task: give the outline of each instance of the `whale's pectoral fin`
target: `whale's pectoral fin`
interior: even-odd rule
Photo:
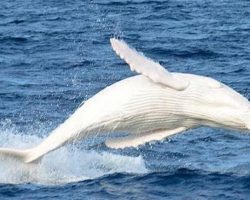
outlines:
[[[189,82],[175,77],[162,66],[158,63],[146,57],[141,53],[137,52],[136,50],[129,47],[124,41],[113,38],[111,40],[110,38],[111,45],[116,54],[120,56],[121,59],[125,60],[126,63],[130,66],[131,70],[141,74],[150,78],[153,82],[162,84],[166,86],[170,87],[176,90],[183,90],[187,88],[189,84]]]
[[[140,145],[144,144],[148,142],[158,140],[162,140],[170,136],[186,130],[185,126],[171,130],[160,130],[146,134],[135,136],[129,136],[121,138],[116,138],[108,140],[105,143],[108,147],[116,149],[121,148],[132,147],[136,147]]]

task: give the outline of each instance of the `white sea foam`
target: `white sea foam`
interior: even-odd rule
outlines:
[[[142,157],[132,157],[114,154],[107,152],[97,152],[93,150],[88,151],[86,150],[75,148],[65,146],[45,156],[39,164],[24,164],[19,161],[3,158],[0,157],[0,183],[11,183],[15,184],[33,182],[31,183],[46,184],[55,184],[66,183],[89,179],[93,179],[105,175],[115,173],[146,173],[147,171]],[[34,146],[43,140],[41,138],[35,135],[27,135],[19,133],[13,129],[6,129],[0,128],[0,147],[27,148]]]

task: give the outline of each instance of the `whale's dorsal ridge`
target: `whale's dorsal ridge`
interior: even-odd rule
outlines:
[[[176,90],[183,90],[187,88],[189,84],[189,82],[185,80],[179,79],[175,77],[162,66],[158,63],[149,58],[145,57],[142,53],[137,52],[136,50],[129,47],[124,41],[113,38],[110,39],[110,40],[112,48],[116,53],[122,59],[129,65],[131,70],[146,76],[152,80],[153,82],[162,84],[172,88]]]

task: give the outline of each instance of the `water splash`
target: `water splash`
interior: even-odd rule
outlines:
[[[107,152],[97,152],[93,150],[89,151],[70,146],[65,146],[45,156],[39,164],[24,164],[18,161],[6,158],[0,158],[0,183],[10,183],[14,184],[25,183],[52,184],[56,184],[73,182],[97,178],[104,175],[115,173],[146,173],[147,171],[144,161],[141,156],[135,157],[117,155]],[[0,147],[30,148],[41,142],[43,138],[33,135],[27,135],[16,132],[14,129],[6,129],[4,130],[0,130]]]

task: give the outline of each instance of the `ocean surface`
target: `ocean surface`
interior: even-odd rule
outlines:
[[[44,139],[49,133],[72,114],[80,104],[108,85],[135,74],[131,72],[126,64],[115,55],[110,46],[109,39],[114,36],[125,40],[132,46],[143,52],[149,57],[158,61],[170,71],[192,73],[213,77],[229,85],[249,99],[250,73],[250,2],[246,0],[195,0],[186,1],[178,0],[85,0],[53,0],[49,1],[35,0],[6,0],[0,2],[0,147],[28,148],[34,146]],[[107,148],[104,144],[105,137],[101,135],[83,141],[73,145],[67,145],[44,157],[40,164],[29,166],[12,160],[0,159],[0,200],[13,199],[19,200],[42,199],[50,200],[61,199],[65,200],[100,199],[127,199],[146,200],[157,199],[185,200],[230,199],[235,200],[250,199],[250,134],[203,127],[179,134],[161,142],[155,142],[135,148],[129,148],[122,150],[114,150]]]

